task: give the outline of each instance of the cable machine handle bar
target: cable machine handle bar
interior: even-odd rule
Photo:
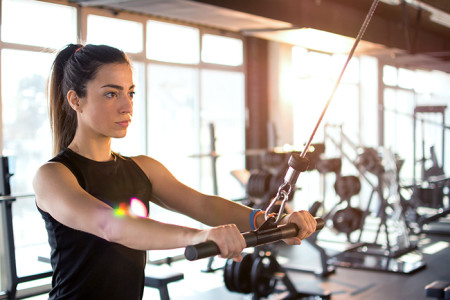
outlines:
[[[283,239],[297,236],[299,230],[296,224],[292,223],[261,231],[252,231],[244,233],[243,234],[247,247],[252,247],[278,241]],[[217,245],[212,241],[207,241],[199,244],[187,246],[184,254],[187,260],[192,261],[220,254],[220,251]],[[324,226],[324,220],[316,217],[315,219],[317,223],[316,227],[316,231],[321,230]]]

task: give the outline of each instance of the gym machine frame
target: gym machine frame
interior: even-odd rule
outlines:
[[[51,277],[53,272],[51,271],[20,277],[17,274],[13,226],[12,205],[16,200],[18,198],[31,197],[35,195],[26,195],[14,196],[10,195],[11,191],[9,180],[13,174],[9,173],[8,161],[7,157],[1,157],[1,172],[0,177],[1,181],[0,190],[0,201],[1,219],[3,231],[3,235],[5,238],[5,258],[7,283],[6,290],[6,294],[0,294],[0,299],[17,299],[17,288],[18,284],[44,278]],[[49,288],[43,286],[27,289],[28,293],[24,293],[23,297],[28,297],[41,294],[49,291]]]
[[[16,200],[17,198],[24,197],[29,197],[33,195],[26,195],[22,196],[0,196],[0,202],[2,214],[2,218],[3,234],[5,237],[6,244],[5,249],[6,273],[7,282],[6,295],[6,299],[16,299],[17,289],[18,284],[44,278],[51,277],[53,272],[51,271],[20,277],[17,274],[15,251],[15,247],[12,216],[12,205]],[[22,297],[28,297],[38,295],[49,291],[49,288],[40,289],[36,288],[36,291],[28,293]],[[1,294],[0,299],[3,299]]]
[[[420,185],[423,184],[417,181],[416,172],[416,165],[419,160],[417,158],[417,122],[421,120],[422,134],[422,176],[421,181],[426,181],[429,187],[432,187],[431,191],[432,203],[429,203],[435,208],[439,206],[439,199],[436,198],[445,195],[438,190],[443,191],[443,188],[447,186],[450,190],[450,178],[446,176],[443,171],[445,163],[445,130],[450,128],[445,123],[445,111],[448,106],[443,105],[439,106],[416,106],[414,110],[413,119],[413,183],[412,187],[413,191],[412,199],[405,201],[418,200],[419,203],[421,199],[413,199],[419,196],[418,190]],[[427,177],[425,166],[425,146],[423,129],[425,125],[425,120],[417,118],[419,114],[431,114],[429,113],[440,114],[442,118],[442,152],[441,161],[442,169],[439,170],[443,175]],[[445,217],[450,213],[450,206],[438,208],[437,213],[430,215],[417,217],[417,224],[420,231],[431,233],[435,232],[448,234],[449,232],[448,226],[444,226],[446,229],[435,229],[432,223],[438,221],[440,218]],[[436,162],[436,157],[432,157],[434,167],[439,169]],[[430,223],[427,229],[422,228]],[[414,204],[409,203],[409,205],[414,206]],[[450,194],[446,196],[450,198]]]
[[[443,167],[445,164],[445,128],[446,130],[445,121],[445,111],[448,106],[416,106],[414,110],[413,119],[413,160],[414,158],[413,167],[413,184],[416,185],[416,168],[417,158],[416,160],[417,151],[416,147],[417,123],[418,120],[417,115],[422,113],[437,113],[441,114],[442,118],[442,158],[441,163]],[[425,155],[424,142],[424,137],[422,134],[422,149],[423,155]],[[422,129],[424,126],[424,120],[422,120]]]
[[[357,153],[358,147],[343,133],[342,126],[326,124],[325,128],[336,127],[339,129],[340,142],[335,139],[325,130],[325,139],[329,140],[339,149],[341,156],[349,161],[355,168],[360,176],[363,177],[372,189],[366,209],[362,214],[359,236],[355,243],[344,251],[330,258],[329,263],[337,266],[373,270],[401,273],[411,273],[421,269],[426,266],[419,254],[415,261],[402,262],[401,257],[417,249],[417,244],[409,241],[409,233],[406,233],[408,237],[407,245],[402,248],[400,247],[394,248],[390,241],[387,220],[388,216],[386,210],[390,205],[383,195],[383,183],[380,177],[382,175],[377,175],[378,184],[373,184],[364,173],[360,166],[343,150],[345,141]],[[368,215],[375,193],[377,193],[380,201],[379,214],[380,220],[373,243],[361,242],[362,235],[364,228],[365,220]],[[380,232],[383,225],[386,241],[386,248],[383,248],[378,242]],[[370,262],[365,263],[367,257],[373,258]],[[405,227],[407,225],[403,215],[399,216],[405,221]],[[376,264],[372,263],[374,259],[378,262]]]

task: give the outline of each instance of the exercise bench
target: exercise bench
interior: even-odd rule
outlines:
[[[178,281],[184,279],[184,274],[179,272],[174,271],[166,267],[157,265],[148,265],[145,269],[145,286],[158,289],[160,294],[160,300],[168,300],[170,299],[167,285],[172,282]]]
[[[450,300],[450,282],[447,281],[437,280],[425,286],[425,296],[428,297],[432,297],[439,300]]]

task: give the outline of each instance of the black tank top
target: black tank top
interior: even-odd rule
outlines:
[[[144,271],[146,260],[146,252],[129,248],[119,244],[110,242],[91,234],[70,228],[58,222],[49,214],[38,208],[45,222],[51,251],[51,264],[53,269],[52,288],[49,294],[49,299],[90,299],[127,300],[142,299],[144,286]],[[118,208],[121,203],[129,204],[132,197],[141,200],[148,207],[152,192],[152,186],[146,175],[131,158],[114,154],[114,160],[105,162],[97,162],[84,157],[68,149],[66,149],[49,161],[62,163],[74,174],[82,188],[92,195],[114,208]]]

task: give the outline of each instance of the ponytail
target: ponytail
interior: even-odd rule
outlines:
[[[68,146],[68,145],[73,139],[77,125],[77,119],[76,112],[70,107],[66,98],[67,93],[64,93],[62,85],[64,77],[64,68],[68,60],[81,45],[73,45],[69,45],[57,55],[53,64],[49,88],[49,110],[50,124],[53,135],[53,155],[55,155]]]
[[[73,139],[77,128],[77,114],[70,106],[67,100],[67,93],[71,90],[75,91],[78,97],[86,97],[86,83],[94,78],[98,70],[102,65],[110,63],[130,63],[124,52],[118,49],[104,45],[91,45],[69,44],[58,53],[52,66],[49,88],[49,113],[50,121],[53,137],[53,155],[57,154],[68,146]]]

